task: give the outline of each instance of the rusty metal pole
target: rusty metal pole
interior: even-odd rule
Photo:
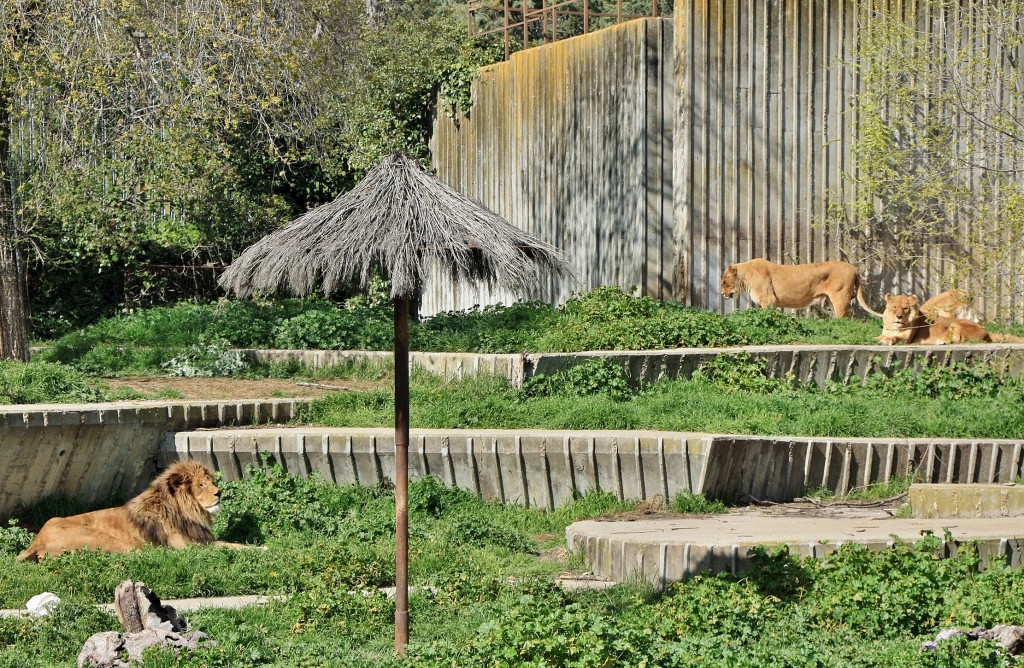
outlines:
[[[408,466],[409,418],[409,297],[400,297],[395,300],[394,327],[395,406],[395,481],[396,514],[395,639],[395,652],[403,656],[409,637],[408,586]]]

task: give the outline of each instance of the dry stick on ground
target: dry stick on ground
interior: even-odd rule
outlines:
[[[335,386],[326,384],[297,381],[295,384],[299,386],[310,387],[321,389],[345,391],[351,391],[352,388],[345,386]]]

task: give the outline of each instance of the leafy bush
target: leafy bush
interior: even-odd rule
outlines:
[[[959,361],[952,365],[937,367],[923,367],[919,369],[901,369],[888,376],[876,374],[867,378],[864,385],[888,396],[913,396],[942,399],[962,399],[972,397],[991,397],[1006,389],[1017,389],[1020,385],[1019,381],[1008,376],[1004,369],[992,363]],[[845,388],[831,387],[835,391],[845,392]]]
[[[274,329],[273,348],[293,349],[387,350],[393,347],[393,312],[390,306],[362,308],[347,310],[320,303],[311,308],[280,322]]]
[[[695,494],[685,490],[678,493],[671,503],[671,509],[676,512],[682,513],[703,514],[720,514],[728,512],[726,505],[720,500],[709,500],[702,494]]]
[[[788,343],[801,340],[809,334],[808,328],[795,317],[775,308],[750,308],[732,312],[726,318],[727,323],[735,329],[744,344],[756,345]]]
[[[105,400],[105,394],[93,385],[83,373],[75,369],[57,363],[34,361],[27,364],[12,360],[0,360],[0,403],[15,404],[77,402],[96,402]]]
[[[857,632],[876,637],[894,637],[905,634],[919,635],[927,633],[946,620],[944,611],[948,609],[952,592],[950,582],[969,582],[977,569],[978,560],[976,552],[970,545],[962,545],[956,558],[941,559],[936,554],[942,542],[937,536],[929,535],[914,544],[898,541],[892,548],[876,553],[856,543],[846,543],[829,560],[827,578],[818,577],[808,596],[812,608],[823,623],[846,625]]]
[[[539,373],[523,382],[522,392],[527,396],[533,397],[556,396],[574,396],[579,397],[597,395],[606,395],[616,400],[627,400],[633,393],[623,367],[611,360],[601,358],[586,361],[550,375]]]
[[[410,334],[412,348],[419,350],[446,350],[460,352],[502,353],[513,353],[537,350],[537,339],[558,320],[558,312],[548,304],[540,302],[525,302],[509,306],[499,305],[474,308],[464,311],[439,313],[411,327]]]
[[[11,518],[8,522],[8,527],[0,527],[0,554],[16,555],[27,548],[33,542],[35,535],[19,526],[17,520]]]
[[[598,288],[588,293],[576,294],[560,307],[561,318],[554,322],[552,329],[537,342],[541,349],[557,352],[588,350],[627,350],[660,349],[687,346],[727,345],[741,343],[741,338],[721,315],[687,308],[671,302],[660,302],[649,297],[633,297],[616,286]]]
[[[248,369],[249,365],[239,350],[229,350],[226,341],[217,341],[209,343],[189,346],[185,351],[161,364],[161,368],[168,376],[197,377],[230,376]]]
[[[693,374],[693,380],[707,382],[727,392],[739,391],[760,394],[770,394],[791,390],[796,387],[795,377],[791,373],[781,378],[774,377],[768,374],[766,359],[755,358],[746,352],[719,354],[709,361],[702,364]]]

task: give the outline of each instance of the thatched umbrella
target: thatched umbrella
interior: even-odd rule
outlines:
[[[332,202],[312,210],[276,232],[271,233],[243,252],[218,279],[221,287],[240,296],[281,291],[301,297],[318,291],[328,295],[342,288],[368,288],[376,271],[390,279],[394,307],[396,544],[396,650],[402,653],[408,640],[408,539],[409,347],[408,324],[410,299],[417,295],[423,280],[435,263],[456,282],[483,282],[521,292],[537,284],[543,272],[571,277],[572,271],[554,249],[509,224],[501,217],[475,203],[431,176],[416,161],[396,152],[370,171],[358,185]]]

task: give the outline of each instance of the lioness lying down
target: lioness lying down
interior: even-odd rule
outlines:
[[[968,320],[976,323],[980,321],[970,305],[970,301],[964,293],[958,290],[947,290],[927,300],[920,308],[923,315],[929,320],[933,322],[943,318]]]
[[[197,461],[189,460],[174,463],[150,483],[147,489],[121,506],[68,517],[55,517],[46,522],[31,545],[16,558],[21,561],[38,561],[39,557],[82,548],[90,548],[110,552],[126,552],[150,545],[174,548],[180,548],[195,544],[211,544],[232,547],[246,547],[238,544],[215,541],[211,529],[214,514],[219,510],[220,492],[209,469]]]
[[[922,308],[918,306],[918,298],[914,295],[886,295],[886,308],[883,314],[883,330],[878,339],[883,343],[892,345],[901,342],[909,344],[938,344],[961,343],[971,341],[991,342],[995,341],[1010,342],[1020,342],[1024,340],[1010,335],[989,332],[979,324],[962,318],[936,318],[934,322],[925,317]]]
[[[792,265],[781,265],[759,258],[730,265],[722,276],[722,294],[726,299],[747,291],[756,305],[763,307],[803,308],[827,299],[831,302],[836,317],[844,317],[848,315],[851,300],[855,297],[862,308],[876,317],[881,317],[881,313],[872,310],[867,304],[862,293],[860,275],[851,263],[837,261]]]

